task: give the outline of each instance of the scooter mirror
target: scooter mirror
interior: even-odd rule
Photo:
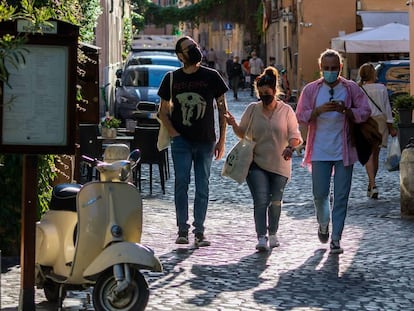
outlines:
[[[139,162],[141,155],[141,153],[139,149],[134,149],[129,155],[128,160],[132,161],[136,163]]]

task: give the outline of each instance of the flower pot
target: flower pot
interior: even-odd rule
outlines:
[[[413,109],[411,108],[398,108],[399,119],[399,123],[402,124],[411,124],[412,122],[413,116]]]
[[[117,134],[117,132],[116,128],[110,128],[102,127],[101,132],[102,130],[102,137],[107,139],[116,138]]]

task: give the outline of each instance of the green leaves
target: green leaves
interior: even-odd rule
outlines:
[[[6,0],[2,0],[0,3],[0,22],[10,20],[16,17],[17,16],[16,12],[16,8],[7,4]]]
[[[0,38],[0,81],[4,82],[7,86],[11,88],[11,86],[8,82],[9,78],[9,71],[7,67],[9,65],[13,66],[17,70],[21,64],[25,64],[25,55],[30,52],[22,45],[25,43],[26,39],[25,37],[17,37],[7,34]]]

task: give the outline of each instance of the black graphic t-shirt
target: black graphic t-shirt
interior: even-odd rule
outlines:
[[[182,67],[173,73],[172,97],[174,106],[171,118],[172,123],[175,129],[185,138],[191,141],[208,142],[216,142],[214,118],[214,99],[224,94],[228,89],[224,81],[217,71],[203,66],[200,66],[196,72],[191,74],[184,73]],[[158,91],[158,95],[165,100],[170,100],[170,76],[168,73],[164,78]]]

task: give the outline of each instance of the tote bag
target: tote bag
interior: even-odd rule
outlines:
[[[251,125],[255,108],[254,107],[244,136],[238,143],[236,143],[232,148],[226,158],[224,165],[222,169],[222,175],[230,178],[234,180],[240,184],[244,182],[246,178],[251,164],[253,160],[253,154],[256,143],[250,138],[252,135],[248,136],[249,130],[251,130]]]
[[[158,136],[157,145],[158,150],[161,151],[168,148],[170,144],[170,138],[169,133],[167,129],[161,120],[161,118],[160,120],[157,113],[157,119],[160,124],[160,128]],[[173,73],[171,70],[170,75],[170,113],[171,115],[173,105],[172,98],[172,91],[173,77]]]

